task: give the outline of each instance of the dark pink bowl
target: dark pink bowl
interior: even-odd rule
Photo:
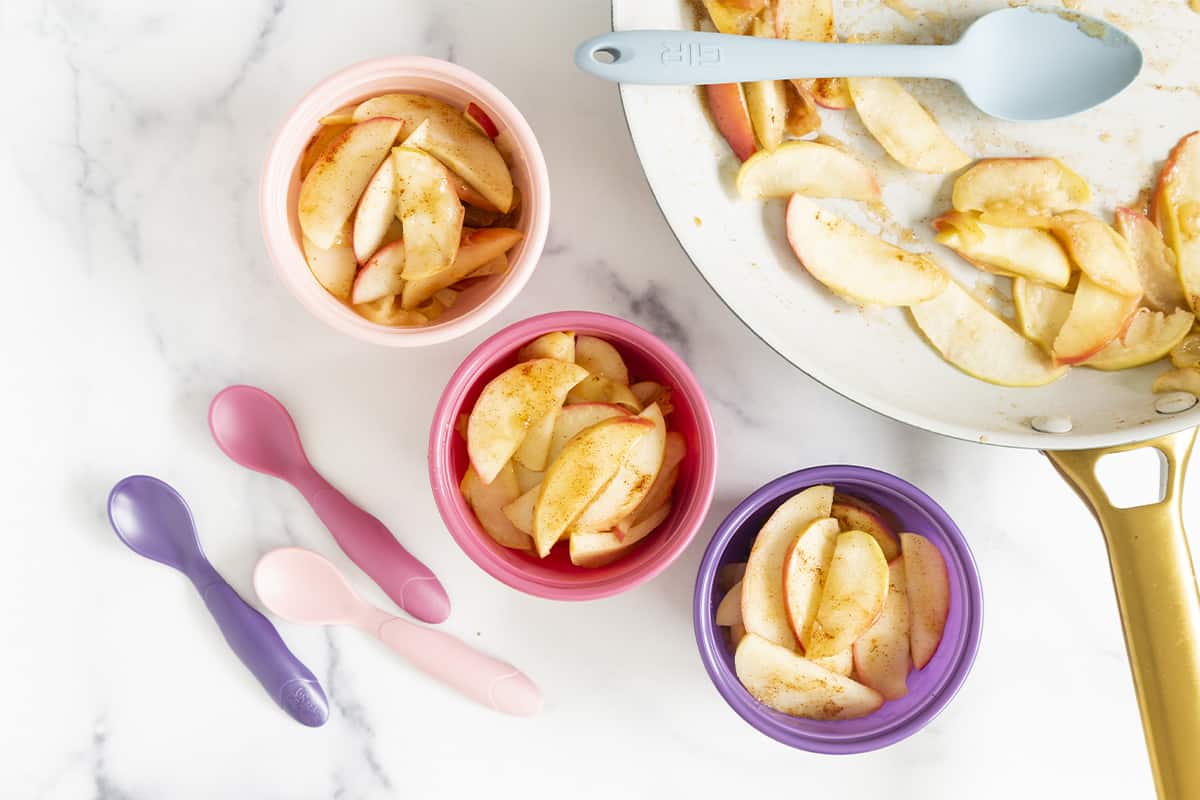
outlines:
[[[637,325],[610,315],[580,311],[563,311],[534,317],[508,326],[488,339],[469,354],[448,382],[435,413],[430,434],[428,455],[430,479],[436,505],[451,535],[469,557],[486,572],[511,587],[530,594],[556,600],[589,600],[617,594],[652,579],[674,561],[697,533],[711,504],[716,481],[717,447],[715,427],[698,381],[683,361],[664,342]],[[561,544],[545,559],[500,546],[483,530],[458,488],[469,463],[465,443],[454,428],[460,414],[469,412],[483,387],[499,373],[515,364],[518,349],[542,334],[565,330],[602,337],[618,349],[636,380],[656,380],[672,388],[673,413],[668,417],[668,428],[684,435],[688,448],[674,493],[672,513],[655,531],[627,555],[606,566],[589,570],[574,566]]]
[[[737,713],[759,731],[789,746],[818,753],[841,754],[866,752],[891,745],[919,731],[945,707],[967,678],[981,640],[982,598],[978,571],[963,535],[944,510],[927,495],[904,480],[875,469],[842,465],[807,468],[778,478],[750,495],[725,518],[713,537],[701,561],[694,592],[694,626],[701,658],[718,692]],[[946,562],[951,592],[951,603],[946,628],[937,652],[923,670],[910,672],[907,695],[860,719],[837,721],[808,720],[776,712],[754,699],[739,681],[734,670],[733,653],[724,630],[714,624],[715,611],[721,597],[714,584],[717,571],[723,564],[745,560],[761,526],[784,501],[807,487],[829,483],[841,492],[864,499],[892,514],[900,530],[923,534],[938,548]]]

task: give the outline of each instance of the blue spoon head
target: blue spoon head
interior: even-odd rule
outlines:
[[[958,80],[974,105],[992,116],[1013,121],[1031,121],[1058,118],[1085,111],[1117,95],[1134,81],[1142,68],[1143,56],[1135,40],[1107,22],[1063,8],[1016,7],[988,13],[970,26],[957,44],[962,55]]]
[[[143,475],[134,475],[122,480],[111,490],[108,501],[108,516],[117,535],[125,544],[140,555],[185,572],[190,564],[206,561],[199,543],[190,510],[184,500],[174,488],[159,479]]]

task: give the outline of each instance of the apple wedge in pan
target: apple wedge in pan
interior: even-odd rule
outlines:
[[[718,571],[717,588],[724,591],[714,609],[714,623],[728,630],[737,678],[754,698],[779,712],[814,719],[847,719],[863,716],[906,694],[909,671],[923,668],[936,656],[950,611],[950,590],[944,558],[931,540],[912,532],[896,534],[885,520],[888,515],[868,502],[836,493],[831,485],[806,488],[782,502],[758,532],[746,562],[726,564]],[[870,533],[856,528],[859,521],[876,528]],[[888,562],[881,541],[895,554]]]
[[[483,529],[497,544],[545,559],[561,541],[567,545],[571,562],[580,567],[599,568],[627,555],[671,517],[674,491],[688,449],[681,433],[670,430],[670,387],[647,381],[638,382],[644,402],[630,389],[631,372],[619,350],[603,338],[560,330],[540,336],[518,349],[518,363],[496,376],[484,388],[459,431],[466,440],[470,466],[459,487]],[[572,398],[577,389],[593,385],[606,399]]]

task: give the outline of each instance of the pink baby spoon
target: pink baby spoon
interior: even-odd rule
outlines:
[[[351,625],[373,635],[423,672],[481,704],[503,713],[526,716],[538,713],[542,705],[540,690],[528,677],[510,664],[480,653],[454,637],[435,629],[422,627],[391,615],[367,603],[357,596],[344,577],[331,562],[314,552],[299,548],[283,548],[269,552],[259,560],[254,573],[254,587],[264,605],[275,614],[295,623]]]
[[[446,591],[431,571],[402,547],[392,534],[379,520],[350,501],[315,470],[304,452],[295,424],[284,406],[275,397],[260,389],[243,384],[224,388],[212,400],[209,411],[209,425],[216,444],[234,461],[248,468],[288,481],[304,496],[342,549],[399,607],[416,618],[432,623],[442,622],[450,615],[450,603]]]

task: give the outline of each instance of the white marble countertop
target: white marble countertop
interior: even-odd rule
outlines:
[[[1152,785],[1101,538],[1089,514],[1041,456],[947,440],[891,422],[835,396],[777,357],[734,318],[688,264],[656,209],[631,148],[614,87],[581,75],[569,63],[574,43],[610,25],[605,2],[347,2],[268,2],[182,3],[13,0],[0,7],[0,58],[7,75],[0,180],[0,228],[10,291],[0,293],[0,426],[5,546],[0,562],[0,683],[10,694],[0,741],[0,795],[31,798],[574,797],[759,796],[777,792],[839,798],[1149,797]],[[356,60],[399,52],[450,58],[490,78],[525,112],[545,148],[555,196],[549,246],[528,288],[499,318],[466,339],[414,353],[377,348],[340,336],[309,315],[277,281],[260,241],[255,188],[264,151],[285,111],[312,83]],[[676,564],[649,585],[610,600],[560,605],[518,594],[483,574],[446,535],[427,487],[426,430],[439,390],[462,356],[488,333],[530,314],[563,308],[603,309],[647,326],[686,355],[710,395],[724,448],[716,501],[703,531]],[[724,514],[759,484],[797,467],[836,462],[870,464],[903,475],[941,501],[968,535],[982,573],[986,607],[982,650],[962,693],[926,731],[881,753],[836,759],[794,751],[759,735],[724,705],[699,664],[690,619],[693,577],[706,541]],[[456,608],[445,628],[522,666],[546,691],[547,711],[532,721],[500,717],[448,693],[351,629],[322,630],[278,623],[283,637],[322,680],[334,708],[327,727],[310,731],[288,721],[230,654],[193,591],[181,576],[133,555],[112,535],[103,500],[117,478],[140,471],[163,477],[188,498],[212,562],[248,600],[253,562],[271,547],[299,543],[347,564],[320,523],[290,486],[232,465],[209,439],[204,413],[213,392],[235,381],[265,386],[291,407],[311,455],[328,477],[386,522],[446,583]],[[354,584],[372,599],[384,599],[359,573]]]

